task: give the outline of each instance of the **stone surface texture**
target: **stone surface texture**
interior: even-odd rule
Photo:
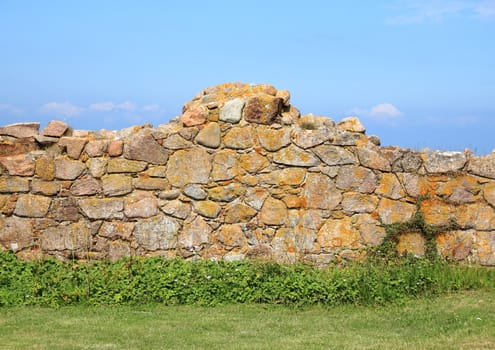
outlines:
[[[182,115],[154,128],[147,124],[116,131],[74,131],[64,122],[52,121],[39,133],[39,123],[20,123],[0,127],[0,249],[13,251],[21,257],[36,256],[54,256],[67,259],[92,257],[113,260],[132,255],[234,260],[252,257],[267,257],[280,261],[300,261],[326,265],[333,261],[362,258],[367,247],[379,245],[385,237],[384,225],[406,222],[422,214],[426,224],[442,228],[442,233],[436,236],[437,251],[442,257],[495,266],[495,153],[474,157],[471,152],[442,152],[380,147],[376,136],[366,136],[366,129],[356,117],[345,118],[338,122],[324,116],[302,115],[290,102],[290,92],[265,84],[226,83],[204,89],[184,105]],[[403,232],[398,239],[398,252],[424,255],[426,245],[423,235],[417,232]],[[454,220],[456,229],[448,230]]]

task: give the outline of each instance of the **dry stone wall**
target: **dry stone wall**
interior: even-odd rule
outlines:
[[[306,261],[324,265],[335,259],[362,259],[367,247],[379,245],[385,237],[384,225],[409,221],[420,209],[427,225],[446,227],[454,219],[456,227],[436,236],[437,253],[454,259],[474,261],[486,265],[495,265],[495,153],[479,157],[469,153],[420,151],[395,147],[380,147],[378,137],[366,135],[364,127],[357,118],[349,117],[337,123],[330,118],[301,114],[290,102],[290,92],[265,85],[229,83],[205,89],[184,106],[182,116],[155,128],[147,125],[116,131],[90,131],[72,130],[62,121],[52,121],[39,133],[39,123],[23,123],[0,127],[0,247],[27,259],[45,256],[84,259],[116,259],[131,255],[235,260],[252,257],[270,258],[279,261]],[[417,232],[403,232],[399,238],[398,250],[421,254],[425,252],[425,239]]]

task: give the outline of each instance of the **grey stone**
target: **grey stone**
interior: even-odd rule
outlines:
[[[151,251],[171,249],[175,249],[177,246],[177,237],[180,227],[179,223],[173,219],[163,215],[157,215],[157,216],[136,222],[134,230],[134,236],[137,244],[147,250]]]
[[[230,123],[238,123],[242,116],[242,111],[245,104],[245,100],[238,98],[227,101],[220,110],[220,114],[219,119],[222,121]]]
[[[443,173],[451,171],[454,172],[462,169],[466,163],[467,159],[465,153],[457,152],[425,152],[425,158],[424,167],[428,173]]]
[[[189,197],[196,200],[202,200],[206,198],[207,197],[207,193],[200,185],[194,184],[188,184],[184,189],[184,194]]]
[[[357,160],[353,153],[349,151],[342,147],[330,145],[321,145],[314,148],[315,154],[326,164],[332,166],[336,165],[357,164]]]

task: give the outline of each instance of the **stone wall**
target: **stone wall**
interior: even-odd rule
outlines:
[[[72,130],[62,121],[51,121],[40,133],[38,122],[0,126],[0,248],[13,250],[18,256],[28,259],[43,256],[84,259],[116,259],[130,255],[196,258],[233,260],[248,257],[267,257],[280,261],[308,261],[324,265],[335,259],[360,259],[368,247],[380,244],[385,236],[384,224],[409,221],[420,209],[427,224],[444,228],[454,219],[457,229],[440,233],[436,238],[438,253],[453,258],[495,266],[495,153],[480,157],[469,153],[420,151],[395,147],[381,147],[377,136],[366,136],[364,127],[356,117],[345,118],[336,124],[331,118],[300,114],[289,102],[289,92],[266,85],[253,86],[239,83],[229,83],[205,89],[184,106],[182,115],[169,123],[153,128],[147,125],[116,131],[88,131]],[[399,238],[398,250],[424,254],[424,239],[418,232],[404,232]]]

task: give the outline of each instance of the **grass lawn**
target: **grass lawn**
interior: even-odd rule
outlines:
[[[79,306],[56,308],[22,307],[16,308],[0,308],[0,349],[278,349],[495,349],[495,290],[457,293],[432,299],[409,300],[402,305],[391,305],[379,307],[346,305],[331,308],[313,307],[298,309],[280,306],[252,305],[229,305],[213,307],[146,305],[142,306],[88,307]]]

